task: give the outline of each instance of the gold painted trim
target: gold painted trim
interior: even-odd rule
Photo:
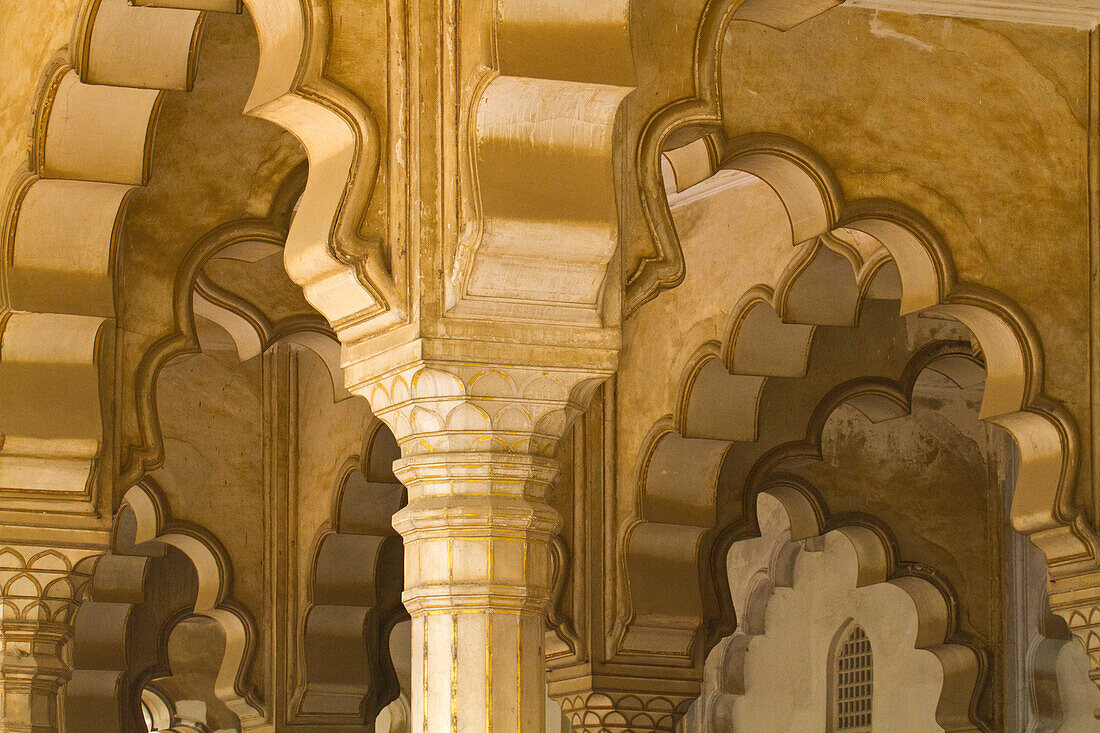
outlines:
[[[185,85],[185,90],[190,93],[193,89],[197,73],[200,40],[208,15],[208,11],[199,11],[193,30],[188,53],[187,69]]]
[[[56,55],[48,65],[38,92],[39,101],[32,119],[31,172],[45,178],[47,162],[47,137],[52,111],[60,85],[69,72],[73,70],[65,61]]]
[[[159,114],[165,95],[165,90],[159,90],[153,104],[150,109],[143,149],[142,163],[141,186],[147,185],[151,174],[153,147]]]

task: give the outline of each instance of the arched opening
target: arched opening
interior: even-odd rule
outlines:
[[[1090,556],[1095,539],[1080,530],[1071,479],[1076,443],[1074,423],[1060,406],[1043,396],[1041,349],[1027,318],[1003,297],[957,281],[945,246],[922,218],[888,201],[847,203],[832,173],[810,150],[772,135],[731,141],[708,136],[664,158],[673,214],[682,217],[683,237],[705,257],[711,252],[701,238],[722,231],[722,210],[758,207],[761,214],[740,224],[761,237],[787,238],[793,249],[732,254],[760,276],[759,286],[730,289],[742,295],[721,314],[723,295],[706,304],[716,315],[696,325],[701,337],[677,352],[674,413],[651,428],[636,468],[640,522],[628,524],[625,544],[631,616],[621,629],[620,654],[640,654],[658,647],[701,666],[700,656],[743,621],[729,604],[724,568],[731,546],[756,533],[755,496],[770,481],[785,473],[819,484],[826,503],[840,513],[883,517],[897,534],[901,561],[942,568],[964,594],[946,632],[953,642],[978,652],[977,685],[966,687],[965,702],[948,693],[936,716],[944,728],[986,730],[996,726],[1004,658],[986,659],[999,646],[1004,622],[981,585],[1001,577],[1000,557],[967,556],[963,513],[987,527],[1003,527],[1003,507],[1011,504],[1012,523],[1046,551],[1048,562]],[[958,526],[941,535],[945,556],[912,540],[929,533],[911,519],[939,515],[944,508],[923,505],[937,496],[962,497],[962,491],[904,493],[905,476],[898,475],[900,492],[891,497],[861,478],[886,475],[887,467],[860,463],[862,455],[911,454],[932,462],[935,450],[963,447],[941,420],[957,408],[982,447],[959,463],[977,477],[967,500],[945,515]],[[876,427],[898,424],[936,438],[924,444],[849,444],[849,453],[834,450],[845,433],[870,441]],[[989,465],[1003,465],[1011,451],[998,448],[1006,433],[1019,454],[1020,472],[1007,489],[987,475]],[[925,399],[940,416],[922,428],[913,406]],[[945,408],[945,397],[926,397],[929,389],[965,393],[958,407]],[[855,422],[823,441],[822,431],[842,413]],[[696,572],[718,584],[696,595],[692,587]],[[697,296],[690,284],[666,297],[677,302]],[[652,574],[654,557],[669,565],[665,572]],[[1056,548],[1047,541],[1056,535],[1069,540]],[[985,538],[996,547],[1001,541],[996,531]],[[670,593],[667,577],[683,578]]]
[[[384,729],[406,724],[400,695],[409,693],[406,679],[404,694],[392,651],[391,636],[396,626],[409,619],[400,598],[403,587],[403,546],[391,523],[392,515],[407,503],[407,491],[393,474],[392,464],[400,455],[396,441],[386,426],[378,421],[367,434],[362,454],[345,463],[334,497],[333,516],[316,541],[310,603],[303,618],[302,645],[304,652],[303,675],[292,707],[295,721],[306,723],[316,719],[328,724],[363,725],[381,719]],[[401,649],[396,665],[408,670],[408,650]]]

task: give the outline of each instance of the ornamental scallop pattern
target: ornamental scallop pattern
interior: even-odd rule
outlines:
[[[674,696],[661,696],[622,694],[611,696],[599,693],[566,697],[560,701],[564,713],[577,733],[660,732],[673,731],[676,723],[686,710],[692,700]]]

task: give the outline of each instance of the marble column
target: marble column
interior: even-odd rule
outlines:
[[[551,542],[561,520],[546,500],[547,489],[559,471],[553,456],[563,432],[598,382],[590,372],[454,364],[442,368],[421,363],[384,377],[357,391],[368,396],[377,415],[389,424],[403,449],[394,471],[407,487],[409,503],[393,520],[405,543],[405,604],[412,617],[412,730],[418,733],[531,732],[543,730],[546,695],[543,649],[545,620],[552,584]]]
[[[64,659],[64,649],[72,633],[72,620],[83,588],[89,577],[83,570],[84,562],[93,552],[32,546],[0,545],[0,694],[0,733],[58,733],[60,729],[58,709],[61,689],[71,673]]]

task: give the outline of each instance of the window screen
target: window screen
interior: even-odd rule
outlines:
[[[873,663],[871,644],[861,626],[855,625],[839,638],[833,656],[834,670],[833,730],[867,732],[872,731]]]

